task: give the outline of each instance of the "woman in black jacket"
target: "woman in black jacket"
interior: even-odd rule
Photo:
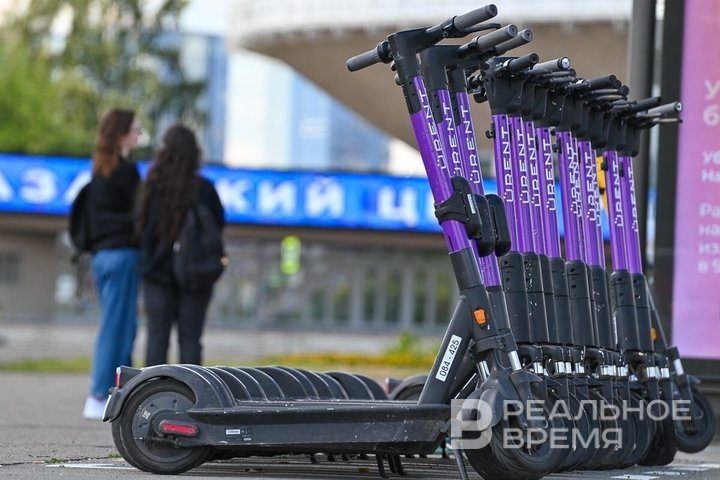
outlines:
[[[141,127],[133,110],[113,109],[103,116],[99,128],[92,160],[92,178],[89,188],[89,231],[92,254],[92,269],[102,312],[95,348],[92,366],[90,393],[86,400],[83,413],[86,419],[101,419],[108,396],[108,390],[114,385],[116,368],[121,365],[131,366],[131,357],[137,323],[137,297],[139,280],[136,269],[138,258],[138,244],[134,232],[133,215],[136,193],[140,184],[140,178],[136,165],[127,160],[129,154],[137,145]]]
[[[148,325],[146,356],[146,366],[166,364],[171,327],[176,324],[178,336],[180,363],[201,364],[202,360],[201,338],[208,304],[211,298],[213,285],[200,289],[184,289],[178,283],[173,272],[173,246],[179,235],[187,212],[194,201],[204,206],[212,215],[220,230],[225,226],[224,210],[217,193],[211,182],[197,174],[200,164],[200,151],[193,131],[182,125],[174,125],[168,129],[142,189],[139,217],[139,225],[141,248],[140,271],[143,278],[145,307]]]

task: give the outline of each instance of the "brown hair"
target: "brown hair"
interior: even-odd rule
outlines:
[[[129,133],[135,116],[135,112],[131,110],[121,109],[115,108],[106,113],[103,117],[99,126],[94,149],[92,169],[94,174],[99,174],[107,177],[111,175],[118,165],[121,152],[121,138]]]
[[[199,184],[197,172],[200,167],[201,153],[196,137],[191,129],[181,124],[175,124],[166,131],[161,148],[157,152],[155,160],[147,175],[141,195],[139,226],[141,230],[146,226],[151,200],[156,203],[157,212],[162,212],[157,217],[154,234],[161,245],[171,244],[176,240],[189,205],[193,201]]]

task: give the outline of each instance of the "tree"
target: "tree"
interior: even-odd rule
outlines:
[[[94,126],[96,121],[91,105],[83,109],[75,106],[83,97],[88,98],[87,92],[81,91],[82,86],[65,79],[53,80],[51,64],[48,55],[30,56],[28,50],[21,45],[10,43],[3,43],[0,47],[0,87],[0,110],[2,117],[0,124],[0,151],[29,153],[34,154],[53,153],[80,156],[87,156],[90,150]],[[93,112],[92,119],[85,118],[89,112]]]
[[[159,119],[168,117],[199,126],[204,125],[204,115],[197,107],[197,100],[204,87],[203,82],[189,81],[184,75],[181,67],[179,35],[173,35],[187,0],[29,0],[17,16],[5,24],[0,33],[0,41],[8,47],[1,50],[16,68],[8,68],[3,64],[0,80],[14,86],[16,91],[0,88],[0,105],[9,106],[9,110],[3,109],[3,124],[0,128],[0,150],[77,155],[87,155],[91,150],[98,119],[103,112],[114,106],[135,108],[153,139]],[[50,127],[57,128],[64,142],[42,137]]]

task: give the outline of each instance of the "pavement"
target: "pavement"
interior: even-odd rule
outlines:
[[[146,479],[152,476],[136,470],[119,457],[113,443],[109,424],[85,420],[80,416],[89,381],[86,374],[48,374],[0,372],[0,479],[8,478],[41,480],[61,478],[78,479]],[[339,350],[372,352],[379,350],[378,342],[383,337],[334,334],[319,335],[311,332],[258,332],[209,330],[205,340],[206,349],[218,357],[237,360],[280,352]],[[343,479],[380,478],[374,460],[329,463],[325,458],[318,464],[311,464],[306,457],[254,458],[208,463],[185,474],[196,479],[240,478],[245,480],[278,479],[286,480],[309,479],[339,480]],[[95,328],[79,325],[16,325],[0,324],[0,362],[32,358],[68,358],[90,355]],[[586,472],[569,472],[550,475],[546,479],[610,479],[647,480],[674,478],[708,480],[720,478],[720,438],[704,451],[693,455],[679,453],[671,465],[663,467],[636,467],[622,471]],[[457,472],[452,461],[433,459],[423,462],[404,460],[410,478],[432,479],[457,478]],[[470,478],[480,478],[471,472]]]
[[[152,475],[138,471],[119,458],[113,443],[109,425],[102,422],[84,420],[81,416],[83,401],[89,383],[86,375],[53,374],[55,375],[0,372],[0,478],[44,480],[61,478],[74,479],[150,479]],[[184,474],[195,479],[240,478],[246,480],[276,479],[281,480],[314,479],[331,480],[362,479],[380,479],[374,460],[329,463],[325,458],[318,464],[311,464],[306,456],[293,457],[241,459],[221,462],[211,462]],[[708,480],[720,478],[720,438],[704,451],[693,455],[679,453],[671,465],[663,467],[636,467],[620,471],[616,470],[600,472],[569,472],[547,476],[547,480],[574,479],[592,480],[607,479],[650,480],[659,479]],[[434,480],[457,478],[457,472],[452,461],[436,459],[422,464],[405,460],[405,468],[410,478]],[[480,478],[471,472],[470,478]]]

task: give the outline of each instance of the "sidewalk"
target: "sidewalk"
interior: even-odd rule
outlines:
[[[262,331],[208,327],[203,337],[205,361],[235,361],[239,363],[245,360],[283,353],[339,352],[378,353],[395,340],[395,336],[335,332],[329,333],[290,331]],[[97,329],[96,325],[83,325],[54,323],[29,325],[9,323],[0,323],[0,363],[30,359],[91,357]],[[135,358],[140,360],[145,343],[145,332],[141,327],[135,345]]]
[[[114,479],[135,480],[158,478],[134,469],[118,458],[109,425],[102,422],[84,420],[81,416],[82,405],[88,385],[87,375],[62,374],[50,375],[31,373],[0,372],[0,477],[29,478],[36,480],[53,480],[59,477],[77,479],[108,480]],[[350,477],[342,469],[342,461],[337,465],[326,463],[314,466],[302,459],[301,471],[292,475],[275,473],[271,466],[276,461],[258,456],[222,464],[208,464],[193,471],[185,476],[198,479],[241,478],[246,480],[273,479],[315,479],[338,480],[353,478],[380,479],[375,466],[369,461],[362,471]],[[624,471],[588,472],[572,472],[550,475],[547,480],[587,479],[592,480],[625,478],[641,480],[681,478],[696,480],[717,480],[720,469],[720,437],[704,451],[694,455],[679,453],[671,467],[635,467]],[[412,478],[424,479],[455,478],[456,474],[451,465],[447,470],[449,475],[435,473],[431,470],[410,473]],[[471,479],[479,478],[471,472]]]

